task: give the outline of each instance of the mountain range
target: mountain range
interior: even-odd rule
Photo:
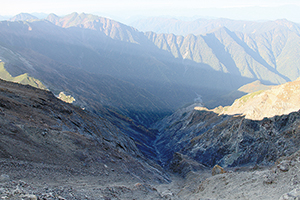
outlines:
[[[298,71],[299,65],[296,52],[299,47],[297,43],[299,26],[292,22],[281,20],[264,24],[252,22],[251,26],[244,32],[239,28],[244,22],[232,22],[232,26],[227,25],[232,21],[221,23],[217,20],[211,21],[210,24],[221,24],[215,29],[211,29],[203,35],[195,35],[179,36],[171,34],[157,34],[153,32],[142,33],[136,29],[109,19],[87,14],[73,13],[64,17],[59,17],[52,13],[44,20],[26,21],[11,20],[13,22],[1,21],[1,39],[3,47],[14,51],[18,48],[28,49],[60,63],[84,70],[90,73],[106,75],[128,82],[145,90],[168,104],[165,108],[170,111],[192,101],[200,95],[208,107],[212,108],[219,105],[231,104],[235,98],[224,99],[225,94],[257,79],[268,84],[279,84],[294,80],[299,76]],[[28,71],[20,70],[15,76]],[[6,64],[8,72],[10,65]],[[288,55],[290,59],[286,59]]]
[[[53,73],[63,73],[56,70],[58,66],[68,65],[74,67],[73,73],[69,73],[68,76],[75,75],[77,70],[92,73],[96,76],[100,75],[123,81],[123,86],[127,85],[124,81],[138,90],[142,90],[148,95],[143,95],[152,106],[143,105],[137,109],[133,108],[129,113],[128,106],[124,110],[119,102],[126,102],[130,104],[136,100],[132,99],[130,103],[125,97],[129,95],[108,94],[111,99],[104,104],[115,106],[120,110],[124,112],[142,123],[146,123],[146,117],[134,112],[141,112],[155,109],[159,107],[155,112],[169,113],[173,110],[197,98],[197,94],[202,95],[204,101],[209,102],[222,96],[244,84],[249,80],[237,75],[226,74],[203,67],[205,64],[187,64],[175,58],[171,54],[159,49],[140,32],[133,28],[108,19],[90,15],[74,13],[61,19],[54,15],[49,15],[48,20],[22,21],[11,22],[7,21],[1,21],[1,45],[9,55],[13,53],[24,60],[30,59],[30,63],[41,63],[45,65],[53,65],[48,70],[55,65],[56,69]],[[57,94],[63,90],[54,85],[57,84],[33,68],[22,68],[13,62],[17,62],[17,58],[1,57],[8,71],[14,76],[27,73],[40,80]],[[85,104],[77,96],[88,89],[77,90],[77,95],[74,90],[68,88],[70,94],[78,99],[77,103]],[[103,88],[102,96],[97,97],[98,101],[104,101],[105,92],[110,92]],[[217,77],[213,85],[211,77]],[[94,88],[98,84],[88,84]],[[138,98],[135,94],[129,98]],[[139,101],[134,107],[144,101]],[[154,121],[159,118],[151,117]],[[82,80],[86,82],[91,80]],[[153,102],[155,97],[157,101]],[[119,101],[122,96],[123,100]],[[159,106],[163,103],[163,107]]]
[[[282,195],[293,195],[288,192],[298,188],[299,178],[295,176],[299,160],[299,99],[297,95],[299,88],[299,25],[285,20],[266,22],[247,22],[222,19],[210,20],[198,20],[190,24],[180,21],[173,23],[168,19],[152,22],[158,26],[167,22],[169,30],[184,29],[187,34],[145,32],[110,19],[83,13],[74,13],[61,17],[51,13],[46,19],[38,19],[23,13],[9,20],[0,22],[0,78],[6,80],[0,81],[0,112],[1,124],[0,161],[3,166],[0,170],[0,197],[29,198],[29,193],[33,193],[36,198],[99,199],[188,199],[211,198],[226,199],[230,198],[269,199],[278,198]],[[272,195],[253,194],[254,188],[247,190],[243,186],[256,187],[258,192],[273,191]],[[13,182],[10,177],[18,179],[23,178],[31,183]],[[236,182],[236,193],[225,185],[232,186]],[[293,183],[282,186],[285,180],[289,180]],[[14,186],[22,191],[16,194]],[[60,187],[69,184],[69,189]]]

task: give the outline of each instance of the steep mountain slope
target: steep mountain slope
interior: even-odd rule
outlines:
[[[218,164],[224,167],[231,166],[246,166],[258,164],[266,165],[273,164],[279,157],[283,156],[290,155],[298,150],[299,142],[299,112],[290,113],[300,109],[298,92],[299,80],[278,86],[274,86],[268,90],[251,93],[239,99],[230,107],[223,108],[219,107],[213,110],[208,110],[201,105],[194,104],[179,110],[170,116],[165,118],[154,126],[159,131],[159,136],[155,142],[158,152],[164,152],[161,161],[164,165],[172,168],[173,153],[178,152],[188,157],[189,159],[198,161],[200,164],[211,167]],[[247,116],[240,116],[241,113]],[[252,120],[253,118],[262,121]]]
[[[163,165],[173,170],[172,162],[178,162],[173,155],[176,151],[188,157],[188,159],[197,161],[198,163],[208,167],[212,167],[217,164],[226,167],[244,166],[265,165],[272,165],[280,156],[290,155],[298,150],[299,142],[299,113],[292,113],[288,115],[278,116],[260,121],[255,121],[247,119],[243,117],[237,117],[226,115],[219,115],[213,112],[205,110],[188,110],[184,109],[177,112],[171,116],[165,119],[154,128],[158,129],[160,135],[156,142],[158,152],[165,152],[160,158]],[[187,168],[181,171],[186,173],[192,170],[187,162],[186,165]]]
[[[224,27],[218,29],[203,35],[198,35],[176,36],[172,34],[158,34],[151,32],[144,33],[158,47],[173,54],[174,57],[185,60],[191,60],[197,63],[207,64],[209,68],[226,73],[234,74],[269,82],[277,84],[296,79],[300,75],[298,68],[299,65],[298,58],[295,54],[298,50],[299,46],[297,41],[299,40],[299,33],[290,31],[289,29],[283,26],[279,26],[266,32],[256,33],[247,33],[233,32]]]
[[[74,29],[79,27],[90,30],[94,30],[98,33],[104,34],[110,38],[124,42],[121,46],[114,45],[112,48],[106,40],[105,49],[101,51],[101,55],[106,55],[106,57],[112,58],[114,69],[106,69],[104,72],[103,69],[98,69],[102,73],[108,73],[113,76],[124,79],[139,85],[146,85],[139,80],[146,80],[153,85],[146,87],[153,93],[158,89],[154,82],[158,83],[168,88],[170,84],[183,85],[181,84],[197,87],[210,87],[211,89],[220,88],[225,84],[228,89],[234,88],[236,83],[228,82],[230,78],[229,76],[211,72],[212,71],[203,70],[204,65],[198,65],[197,62],[195,68],[192,63],[186,63],[182,64],[181,60],[174,59],[172,55],[166,52],[160,50],[141,32],[133,28],[111,20],[91,15],[73,13],[73,14],[60,18],[56,17],[53,21],[51,15],[47,19],[55,24],[65,28]],[[225,81],[221,83],[210,84],[208,80],[204,80],[198,79],[196,82],[193,73],[202,74],[203,78],[207,76],[211,77],[213,75]],[[87,39],[92,38],[88,35],[92,32],[85,31],[83,39],[100,52],[101,48],[95,41],[88,41]],[[235,77],[234,79],[239,82],[241,78]],[[109,55],[105,52],[112,51]],[[118,60],[114,58],[118,56]],[[143,62],[143,66],[139,64]],[[94,68],[93,71],[98,70]]]
[[[240,114],[245,116],[245,118],[257,120],[261,120],[265,117],[272,117],[276,115],[282,115],[297,111],[300,109],[299,100],[299,96],[298,96],[300,84],[299,79],[295,81],[286,83],[286,84],[275,86],[268,90],[262,90],[246,95],[241,98],[236,100],[231,106],[225,108],[221,113],[230,115],[235,114]]]
[[[146,159],[136,146],[135,141],[111,122],[114,120],[121,121],[115,117],[107,118],[105,112],[100,116],[63,102],[56,98],[51,92],[0,80],[0,151],[1,173],[1,197],[8,195],[7,190],[3,191],[3,182],[19,179],[32,182],[35,188],[41,191],[48,184],[48,188],[52,188],[51,183],[59,187],[66,184],[76,187],[76,180],[86,181],[86,177],[93,177],[89,181],[96,181],[94,187],[98,184],[96,193],[89,193],[89,186],[83,193],[94,196],[113,195],[114,191],[105,191],[106,187],[118,188],[126,183],[127,190],[123,192],[141,199],[141,188],[133,188],[134,184],[140,181],[149,184],[168,181],[167,177],[158,166]],[[60,190],[56,192],[68,199],[81,198],[82,192],[73,191],[73,196]],[[27,193],[18,192],[9,195],[19,197]],[[35,194],[41,198],[44,194],[39,192]],[[161,195],[153,190],[153,195]]]

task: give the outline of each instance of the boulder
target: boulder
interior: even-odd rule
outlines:
[[[212,170],[212,176],[218,175],[219,174],[223,174],[227,172],[220,166],[218,165],[215,165]]]

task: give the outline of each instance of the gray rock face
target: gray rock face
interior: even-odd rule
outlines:
[[[194,110],[190,108],[185,110],[180,110],[160,123],[156,125],[159,131],[160,136],[157,145],[158,151],[166,154],[162,158],[163,163],[168,166],[173,157],[173,153],[178,152],[206,166],[211,167],[217,164],[223,167],[231,167],[253,165],[258,164],[269,165],[273,164],[279,157],[289,155],[297,151],[300,143],[300,136],[298,128],[300,124],[300,112],[295,112],[288,115],[278,116],[271,118],[266,118],[260,121],[249,120],[241,116],[220,115],[206,110]],[[278,166],[283,171],[289,170],[287,165],[283,163]]]

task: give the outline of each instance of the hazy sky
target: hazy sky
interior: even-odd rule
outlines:
[[[300,0],[83,0],[31,0],[6,0],[1,2],[0,15],[15,15],[22,12],[31,13],[54,13],[58,15],[65,15],[74,12],[82,13],[81,12],[105,15],[104,17],[110,17],[114,19],[120,20],[135,16],[159,16],[163,15],[172,16],[182,16],[191,17],[196,16],[219,17],[252,20],[269,20],[285,18],[292,21],[300,22]]]

